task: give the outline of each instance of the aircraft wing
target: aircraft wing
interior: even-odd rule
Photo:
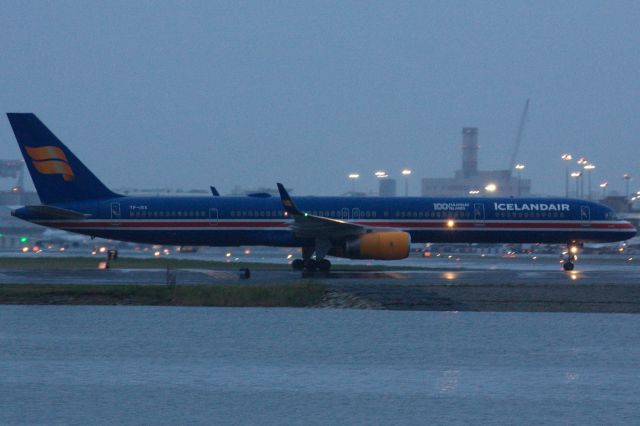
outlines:
[[[368,227],[346,221],[308,214],[298,209],[282,184],[278,183],[278,188],[286,214],[294,219],[294,223],[290,227],[298,237],[307,238],[326,239],[333,240],[366,233],[370,230]]]

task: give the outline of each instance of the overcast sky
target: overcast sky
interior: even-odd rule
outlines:
[[[413,169],[411,192],[417,196],[421,177],[449,177],[460,167],[461,128],[467,126],[479,127],[480,169],[507,168],[513,148],[519,117],[527,97],[531,103],[518,160],[527,164],[523,176],[532,178],[534,193],[564,194],[564,166],[559,156],[566,151],[594,162],[594,185],[608,179],[613,189],[623,192],[622,173],[630,172],[640,187],[640,3],[636,1],[499,1],[460,2],[438,1],[182,2],[22,2],[0,2],[0,104],[3,112],[35,112],[104,183],[111,187],[205,188],[214,183],[224,194],[236,186],[273,186],[280,180],[300,194],[334,195],[350,189],[347,173],[360,172],[359,190],[375,188],[374,170],[385,169],[393,178],[404,166]],[[6,116],[0,120],[0,158],[18,158],[19,153]]]

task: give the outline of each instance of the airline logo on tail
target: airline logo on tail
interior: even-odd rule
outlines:
[[[31,147],[25,146],[26,152],[32,160],[32,164],[39,173],[46,174],[60,174],[65,181],[72,181],[74,178],[74,174],[64,153],[61,148],[53,146],[35,147]]]

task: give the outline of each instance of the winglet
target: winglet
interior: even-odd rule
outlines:
[[[286,213],[290,215],[304,215],[296,206],[288,193],[285,188],[281,183],[277,183],[278,188],[283,206]]]
[[[221,195],[219,193],[215,186],[210,186],[210,190],[211,190],[213,196],[216,197]]]

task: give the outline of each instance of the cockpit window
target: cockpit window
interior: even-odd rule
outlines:
[[[619,219],[616,213],[612,211],[610,211],[605,213],[605,220],[615,221],[619,220]]]

